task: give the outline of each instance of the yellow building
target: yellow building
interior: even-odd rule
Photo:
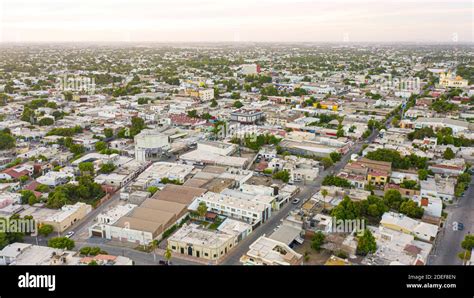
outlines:
[[[468,85],[468,80],[463,79],[461,76],[453,76],[455,75],[450,72],[452,71],[448,71],[448,73],[440,73],[440,75],[439,84],[444,87],[467,87]]]
[[[387,171],[375,170],[369,170],[367,177],[367,179],[370,184],[377,185],[384,185],[386,184],[388,180],[389,174]]]
[[[318,108],[320,106],[321,109],[331,110],[336,111],[338,111],[338,104],[334,102],[323,101],[321,102],[317,102],[313,103],[313,107],[314,107]]]
[[[44,219],[40,224],[47,224],[53,226],[54,231],[61,233],[67,229],[75,223],[85,217],[92,209],[91,205],[86,204],[81,202],[77,202],[76,204],[72,205],[64,205],[61,210],[54,214]]]
[[[237,238],[235,235],[231,235],[217,231],[201,229],[197,224],[189,224],[191,225],[184,226],[167,239],[168,243],[167,247],[175,253],[216,261],[228,253],[237,243]]]

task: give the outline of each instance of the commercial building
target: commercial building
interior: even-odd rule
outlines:
[[[41,221],[39,221],[43,224],[48,224],[53,226],[54,230],[61,233],[80,220],[86,216],[92,210],[92,206],[81,202],[78,202],[73,205],[64,205],[59,212],[48,217]]]
[[[135,159],[138,161],[147,161],[155,159],[160,157],[162,153],[170,149],[169,136],[166,135],[160,132],[160,130],[144,129],[139,134],[134,137],[135,149]]]
[[[428,242],[432,242],[436,238],[438,231],[438,226],[416,220],[402,214],[393,212],[384,213],[380,222],[380,225],[386,228],[412,235],[420,239]]]
[[[292,249],[284,243],[262,236],[249,246],[249,250],[246,254],[241,257],[240,262],[244,265],[303,265],[303,256],[299,254]]]
[[[196,198],[190,208],[194,210],[199,206],[199,203],[204,202],[208,208],[209,211],[243,221],[250,224],[255,227],[269,219],[271,215],[272,205],[263,203],[253,200],[248,200],[219,193],[208,192]]]
[[[183,184],[187,178],[190,174],[194,168],[193,166],[167,162],[155,162],[143,172],[136,178],[132,185],[132,189],[139,190],[146,190],[150,186],[155,186],[160,184],[161,180],[165,178],[171,180],[175,180]]]
[[[189,225],[185,225],[168,238],[167,247],[176,253],[216,261],[226,255],[237,243],[237,236],[234,234],[229,234],[218,231],[203,229],[194,223]]]
[[[254,124],[261,120],[264,116],[264,114],[261,110],[255,109],[239,109],[232,112],[231,113],[231,121],[234,121],[245,124]]]

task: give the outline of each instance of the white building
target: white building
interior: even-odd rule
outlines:
[[[213,99],[214,99],[214,89],[210,88],[209,89],[205,89],[199,90],[199,98],[203,101],[209,101]]]
[[[249,250],[246,254],[241,257],[240,262],[245,265],[302,265],[303,261],[303,256],[299,254],[292,249],[284,243],[262,236],[249,246]]]
[[[47,185],[53,187],[55,187],[59,185],[67,183],[69,180],[74,178],[74,175],[70,173],[51,171],[37,178],[36,181],[41,184]]]
[[[241,72],[243,75],[247,75],[258,74],[259,72],[259,66],[256,64],[244,64],[242,65],[241,66]]]
[[[380,225],[386,228],[412,235],[420,239],[428,242],[432,242],[436,238],[438,231],[438,226],[419,221],[402,214],[393,212],[384,213],[380,222]]]
[[[139,134],[134,137],[135,147],[135,159],[138,161],[146,161],[160,156],[162,152],[170,149],[169,137],[157,130],[147,129],[143,129]]]
[[[194,200],[192,204],[188,207],[193,210],[196,210],[200,202],[204,202],[206,205],[209,211],[243,221],[250,224],[254,227],[264,222],[270,218],[272,208],[271,204],[267,204],[260,202],[238,198],[223,194],[210,192],[207,192]]]
[[[426,180],[420,181],[420,196],[428,198],[437,198],[442,200],[446,202],[454,200],[455,196],[455,183],[456,183],[455,179],[442,179],[436,180],[433,178],[429,178]]]

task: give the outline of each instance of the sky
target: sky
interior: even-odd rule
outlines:
[[[5,0],[0,0],[0,42],[167,42],[437,42],[450,43],[474,41],[474,0],[445,0],[437,1],[415,0],[221,0]]]

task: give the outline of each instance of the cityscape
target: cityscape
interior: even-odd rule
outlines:
[[[188,266],[251,265],[382,266],[474,265],[474,167],[474,55],[472,40],[455,32],[447,34],[445,41],[387,40],[352,40],[358,34],[338,32],[338,41],[299,41],[300,37],[286,41],[271,41],[232,29],[229,40],[186,40],[180,31],[168,41],[113,40],[87,41],[86,34],[75,40],[62,40],[64,35],[25,33],[27,26],[35,27],[34,19],[16,31],[12,13],[5,12],[0,45],[0,265],[119,265]],[[367,36],[375,29],[369,26]]]

